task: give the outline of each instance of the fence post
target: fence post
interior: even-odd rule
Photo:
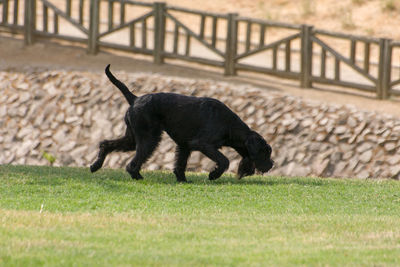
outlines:
[[[164,13],[166,10],[166,3],[162,2],[155,2],[153,7],[154,17],[154,42],[153,59],[154,63],[159,65],[164,63],[164,54],[163,56],[164,51],[165,37],[165,32],[166,18]]]
[[[302,25],[301,30],[301,87],[304,88],[308,88],[312,87],[311,77],[312,75],[312,42],[311,38],[312,36],[313,26],[307,25]]]
[[[89,24],[88,43],[88,53],[93,55],[97,54],[98,50],[98,45],[99,25],[99,20],[100,22],[99,15],[99,6],[100,0],[90,0],[90,20]]]
[[[377,99],[388,99],[390,96],[390,91],[391,87],[390,84],[391,80],[392,58],[392,53],[391,40],[389,39],[381,38],[379,44],[379,64],[378,79],[376,89]]]
[[[36,0],[25,0],[24,7],[25,5],[24,12],[24,44],[27,45],[32,45],[34,42],[34,34],[36,27]]]
[[[224,75],[230,76],[232,75],[236,75],[236,71],[235,66],[236,61],[235,59],[237,51],[237,28],[238,24],[237,20],[238,14],[236,13],[230,13],[228,14],[227,23],[227,35],[226,40],[225,61],[225,66]]]
[[[7,24],[8,22],[8,14],[9,6],[8,8],[9,3],[7,2],[10,0],[4,0],[2,4],[3,4],[2,9],[2,19],[1,24]]]

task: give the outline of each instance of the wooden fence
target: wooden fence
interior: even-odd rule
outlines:
[[[26,45],[30,45],[40,38],[54,38],[87,44],[88,53],[95,54],[102,48],[110,48],[153,56],[155,64],[162,64],[168,58],[200,63],[223,68],[226,75],[233,75],[242,70],[263,73],[286,78],[299,80],[302,87],[312,87],[313,83],[327,84],[353,88],[376,93],[377,98],[385,99],[393,95],[400,95],[400,79],[399,62],[394,62],[394,56],[400,54],[400,42],[385,39],[371,38],[331,32],[320,30],[308,25],[295,25],[242,17],[235,13],[220,14],[170,6],[162,2],[148,3],[124,0],[0,0],[0,30],[14,33],[23,33]]]

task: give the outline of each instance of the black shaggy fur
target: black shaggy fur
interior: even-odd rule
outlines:
[[[272,152],[271,148],[259,134],[252,130],[233,112],[224,103],[212,98],[187,96],[171,93],[161,93],[149,94],[138,97],[131,93],[124,83],[115,78],[109,69],[109,64],[105,70],[107,76],[114,85],[118,87],[130,105],[125,117],[125,122],[127,126],[125,136],[115,140],[105,140],[100,143],[100,149],[97,160],[89,167],[93,173],[101,168],[107,154],[114,151],[132,151],[136,150],[136,154],[132,161],[127,165],[126,169],[133,179],[144,179],[139,172],[143,163],[150,157],[160,141],[162,132],[166,131],[177,144],[174,172],[179,182],[186,182],[185,171],[188,159],[192,151],[200,151],[216,163],[216,168],[208,174],[211,181],[220,177],[229,167],[229,160],[218,150],[223,146],[229,146],[236,150],[242,157],[238,170],[239,178],[254,174],[255,169],[265,173],[272,168],[273,162],[270,157]]]

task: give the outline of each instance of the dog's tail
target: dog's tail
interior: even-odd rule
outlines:
[[[105,69],[105,72],[108,78],[122,93],[126,99],[129,104],[132,105],[137,97],[132,93],[124,83],[119,80],[111,73],[110,69],[110,65],[109,63]]]

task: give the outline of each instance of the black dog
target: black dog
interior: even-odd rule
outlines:
[[[107,154],[113,151],[137,151],[134,159],[127,165],[126,169],[133,179],[144,179],[139,172],[142,165],[151,155],[160,141],[163,130],[177,143],[176,158],[174,172],[179,182],[186,182],[185,171],[188,158],[192,151],[199,151],[217,163],[216,168],[208,174],[211,181],[220,177],[229,167],[229,160],[218,150],[223,146],[229,146],[236,150],[243,158],[239,165],[238,172],[239,178],[254,174],[255,169],[265,173],[272,168],[274,162],[270,158],[272,149],[259,134],[251,130],[239,117],[220,101],[212,98],[187,96],[171,93],[161,93],[149,94],[139,97],[133,95],[124,84],[113,76],[109,69],[109,64],[105,70],[107,77],[123,94],[130,106],[125,116],[125,122],[127,126],[125,137],[114,140],[104,140],[99,144],[100,149],[97,160],[89,167],[93,173],[101,168]]]

